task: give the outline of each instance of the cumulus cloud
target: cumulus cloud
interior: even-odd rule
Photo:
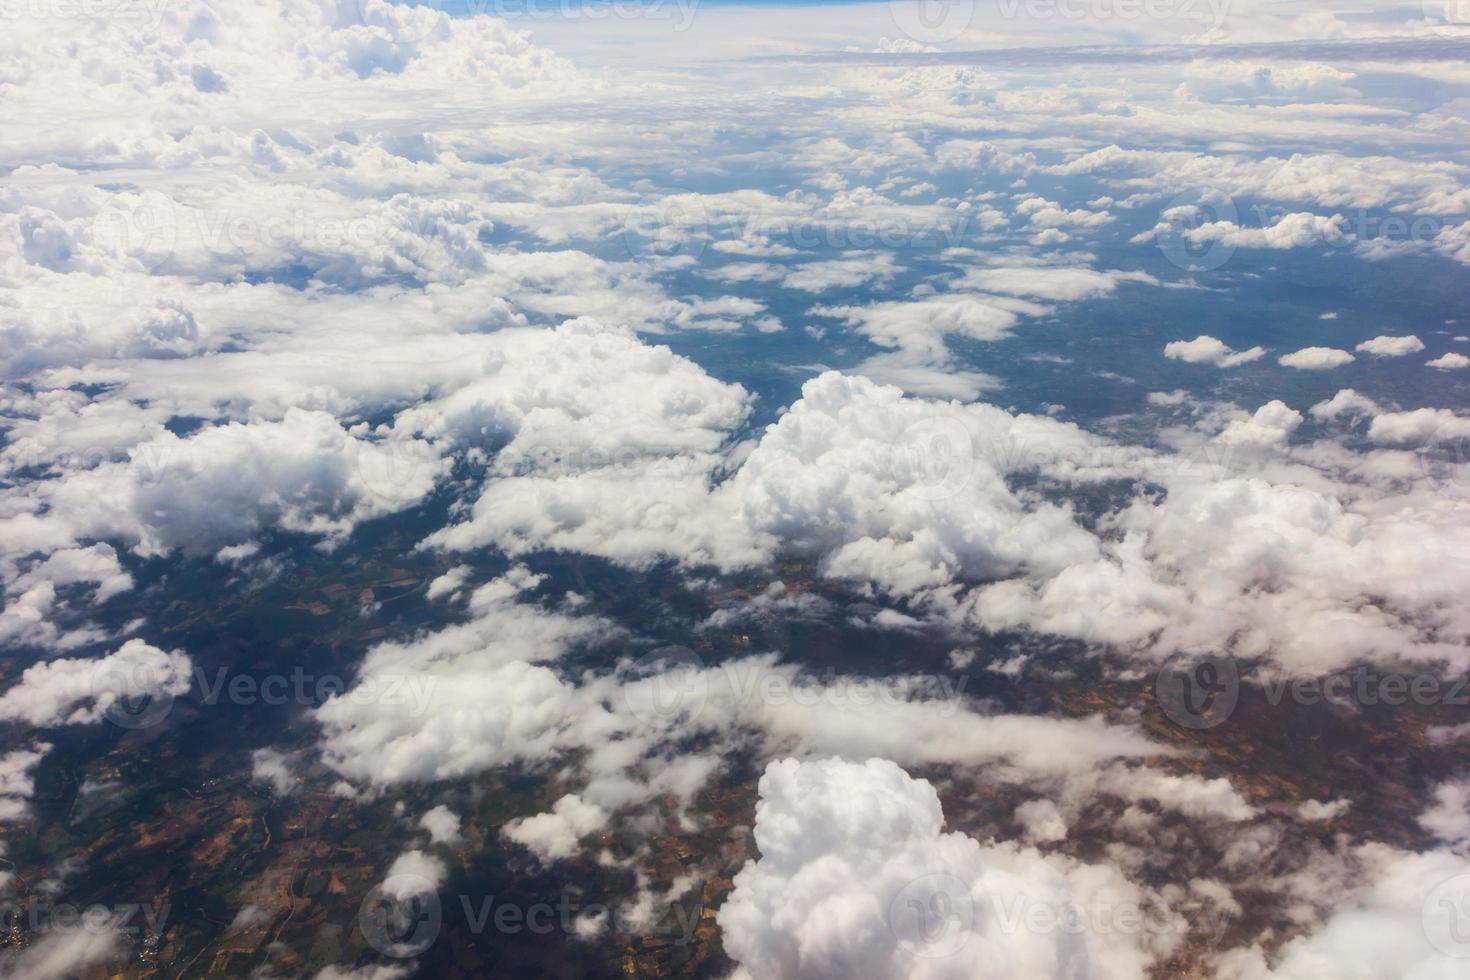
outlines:
[[[388,869],[382,886],[384,894],[392,898],[404,900],[433,891],[442,886],[447,877],[448,869],[442,861],[419,850],[411,850],[398,855]]]
[[[1351,808],[1351,801],[1347,799],[1339,799],[1328,802],[1313,800],[1304,801],[1299,807],[1297,812],[1300,819],[1307,821],[1332,820],[1341,815]]]
[[[1418,819],[1421,826],[1445,843],[1458,846],[1470,842],[1470,780],[1462,779],[1444,782],[1435,787],[1432,805],[1421,814]]]
[[[446,806],[441,804],[424,813],[419,820],[419,825],[428,832],[432,843],[453,845],[461,840],[461,818]]]
[[[1364,846],[1367,884],[1356,889],[1317,930],[1286,943],[1270,963],[1259,950],[1237,950],[1221,958],[1217,974],[1235,980],[1304,980],[1327,976],[1399,976],[1449,980],[1460,973],[1458,954],[1463,948],[1462,930],[1454,919],[1470,888],[1470,861],[1446,851],[1431,851],[1420,854],[1402,853],[1377,844]]]
[[[1441,370],[1458,370],[1470,367],[1470,357],[1456,352],[1448,352],[1440,357],[1426,362],[1427,366]]]
[[[42,743],[30,749],[17,749],[0,756],[0,821],[11,821],[21,818],[27,813],[29,800],[34,792],[33,770],[51,749],[50,745]]]
[[[24,670],[19,682],[0,695],[0,719],[24,722],[39,727],[100,723],[122,699],[183,695],[190,689],[192,662],[182,651],[164,651],[139,639],[129,640],[111,654],[95,660],[64,658],[41,662]]]
[[[1351,353],[1338,349],[1323,347],[1309,347],[1278,357],[1278,363],[1287,367],[1303,370],[1326,370],[1352,363],[1355,359]]]
[[[43,936],[36,942],[0,963],[0,976],[17,980],[62,980],[80,975],[90,967],[110,960],[120,952],[121,935],[114,927],[89,927],[57,931]]]
[[[1204,363],[1223,368],[1235,366],[1257,360],[1266,353],[1264,348],[1256,346],[1244,351],[1235,351],[1217,338],[1207,335],[1201,335],[1190,341],[1172,341],[1163,348],[1165,357],[1192,363]]]
[[[295,789],[297,778],[291,770],[286,756],[277,750],[269,748],[262,748],[252,752],[252,778],[269,784],[278,796],[287,796]]]
[[[1423,408],[1404,411],[1392,411],[1352,389],[1341,389],[1330,399],[1312,406],[1309,412],[1315,417],[1324,419],[1359,418],[1371,419],[1366,435],[1371,442],[1382,445],[1402,445],[1419,446],[1452,441],[1470,436],[1470,419],[1459,415],[1448,409]]]
[[[1392,336],[1382,335],[1359,344],[1355,347],[1356,351],[1369,354],[1376,357],[1399,357],[1424,350],[1424,343],[1416,336]]]
[[[1068,828],[1055,803],[1045,799],[1028,801],[1018,806],[1015,812],[1015,820],[1021,827],[1026,841],[1034,843],[1049,843],[1063,840],[1067,837]]]
[[[502,829],[503,836],[526,847],[543,860],[555,860],[569,857],[577,853],[580,839],[605,826],[610,816],[602,807],[584,801],[574,793],[558,799],[549,812],[510,821]]]
[[[160,555],[177,550],[192,554],[210,554],[222,547],[247,541],[265,526],[274,525],[308,534],[340,539],[359,522],[416,504],[430,489],[443,468],[430,452],[413,445],[383,445],[348,433],[331,414],[292,408],[279,421],[211,426],[185,438],[166,432],[129,450],[127,462],[109,462],[26,487],[35,508],[0,520],[16,550],[58,550],[77,547],[82,538],[103,538],[126,541],[142,555]],[[419,465],[403,465],[403,456]]]
[[[735,875],[733,892],[718,914],[726,949],[752,977],[928,976],[933,977],[1139,977],[1178,940],[1167,926],[1157,929],[1015,928],[1018,913],[1050,913],[1059,918],[1090,901],[1116,909],[1128,905],[1143,911],[1152,897],[1107,866],[1090,866],[1012,846],[983,844],[958,832],[946,833],[938,796],[927,781],[914,779],[893,763],[876,759],[861,763],[832,759],[803,762],[792,759],[770,763],[760,782],[754,834],[759,856]]]
[[[375,965],[353,968],[333,965],[324,968],[315,974],[313,980],[402,980],[412,974],[413,967],[406,965],[391,966]]]

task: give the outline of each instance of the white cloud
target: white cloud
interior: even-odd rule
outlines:
[[[443,885],[447,877],[448,869],[442,861],[419,850],[411,850],[398,855],[388,869],[382,886],[384,895],[395,899],[404,900],[436,890]]]
[[[1134,236],[1133,243],[1153,242],[1166,234],[1177,235],[1190,244],[1197,246],[1216,243],[1236,248],[1292,249],[1320,243],[1337,243],[1346,240],[1346,220],[1340,215],[1325,217],[1306,212],[1297,212],[1283,216],[1274,223],[1255,227],[1243,226],[1231,220],[1214,220],[1182,225],[1175,223],[1186,216],[1183,212],[1191,206],[1183,206],[1174,213],[1165,212],[1164,218],[1149,231]]]
[[[467,581],[472,570],[466,565],[458,565],[435,577],[429,584],[426,590],[426,597],[431,600],[445,596],[456,597]]]
[[[1438,358],[1426,362],[1427,366],[1442,370],[1458,370],[1470,367],[1470,357],[1456,352],[1449,352]]]
[[[558,799],[549,812],[510,821],[502,829],[503,836],[526,847],[544,861],[568,858],[577,853],[580,839],[606,826],[610,815],[602,807],[584,801],[576,794],[569,794]]]
[[[40,727],[100,723],[121,698],[182,695],[190,689],[192,663],[182,651],[167,652],[134,638],[101,659],[56,659],[35,664],[24,671],[19,682],[0,695],[0,719],[21,721]]]
[[[393,966],[375,965],[353,968],[332,965],[325,967],[314,975],[313,980],[402,980],[412,974],[413,967],[409,965],[397,965]]]
[[[1447,844],[1460,846],[1470,842],[1470,779],[1444,781],[1435,787],[1432,804],[1418,818],[1419,825]]]
[[[414,504],[428,492],[443,466],[428,448],[409,443],[385,445],[355,437],[329,414],[292,408],[279,421],[211,426],[182,438],[166,432],[129,450],[127,462],[109,462],[25,487],[45,512],[38,516],[27,512],[0,521],[20,550],[57,550],[74,547],[84,538],[122,539],[143,555],[161,555],[178,549],[191,554],[211,554],[221,547],[246,541],[270,523],[304,533],[335,538],[347,534],[357,523]]]
[[[1063,840],[1067,837],[1068,828],[1055,803],[1050,800],[1041,799],[1028,801],[1018,806],[1015,812],[1015,820],[1022,828],[1025,839],[1031,843],[1050,843]]]
[[[86,928],[63,929],[44,935],[33,944],[0,962],[0,976],[17,980],[61,980],[82,975],[89,967],[112,960],[120,951],[120,934],[115,928],[90,926]]]
[[[1357,345],[1354,350],[1377,357],[1399,357],[1424,350],[1424,343],[1416,336],[1389,336],[1385,335],[1373,338]]]
[[[296,787],[297,779],[290,768],[287,756],[277,750],[269,748],[256,749],[252,754],[252,778],[258,781],[269,783],[277,796],[288,796]]]
[[[1244,351],[1235,351],[1217,338],[1207,335],[1201,335],[1190,341],[1172,341],[1165,345],[1164,352],[1165,357],[1192,363],[1204,363],[1223,368],[1235,366],[1257,360],[1266,353],[1264,348],[1257,346]]]
[[[804,263],[785,275],[781,281],[788,288],[816,293],[838,288],[852,288],[892,276],[894,269],[894,256],[890,253],[876,253],[868,256],[828,260]]]
[[[1298,808],[1297,813],[1300,819],[1307,821],[1333,820],[1351,808],[1351,800],[1341,798],[1330,802],[1324,802],[1316,800],[1306,800]]]
[[[1308,347],[1279,357],[1277,362],[1287,367],[1304,370],[1323,370],[1335,368],[1351,363],[1355,360],[1351,353],[1337,349],[1322,347]]]
[[[1367,434],[1369,441],[1382,445],[1431,445],[1470,436],[1470,418],[1460,416],[1448,409],[1423,408],[1405,411],[1390,411],[1352,389],[1341,389],[1330,399],[1312,406],[1310,412],[1315,418],[1338,419],[1345,417],[1365,417],[1371,420]]]
[[[1107,866],[1090,866],[1012,846],[982,844],[959,833],[944,833],[940,803],[932,786],[882,759],[853,764],[836,759],[806,762],[791,759],[771,763],[761,780],[754,833],[759,856],[735,875],[733,892],[717,914],[726,950],[752,976],[850,977],[857,975],[892,977],[1142,977],[1152,962],[1178,941],[1170,928],[1115,929],[1060,927],[1059,918],[1090,902],[1116,910],[1128,905],[1142,910],[1151,897]],[[1022,926],[1020,916],[1050,912],[1055,929]]]
[[[1451,920],[1466,894],[1470,862],[1443,850],[1408,855],[1377,844],[1364,847],[1366,884],[1347,897],[1316,932],[1286,942],[1269,967],[1259,951],[1239,950],[1226,955],[1217,967],[1218,975],[1231,980],[1311,980],[1322,977],[1413,977],[1425,980],[1449,980],[1462,975],[1461,961],[1451,954],[1463,948],[1457,923]]]
[[[41,743],[30,749],[17,749],[0,756],[0,821],[11,821],[25,816],[28,810],[28,801],[34,792],[33,770],[51,749],[49,744]]]
[[[462,840],[460,817],[446,806],[441,804],[424,813],[419,820],[419,825],[428,832],[432,843],[452,845]]]

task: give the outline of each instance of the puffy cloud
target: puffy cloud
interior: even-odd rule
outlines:
[[[1437,442],[1460,439],[1470,435],[1470,420],[1447,409],[1424,408],[1405,411],[1390,411],[1352,389],[1341,389],[1330,399],[1312,406],[1310,412],[1315,418],[1338,419],[1345,416],[1370,418],[1367,434],[1369,441],[1383,445],[1431,445]]]
[[[1107,546],[1103,560],[1072,565],[1046,580],[1000,582],[979,588],[972,599],[974,618],[990,627],[1026,627],[1155,654],[1180,650],[1230,647],[1244,656],[1269,656],[1293,672],[1327,671],[1389,649],[1403,655],[1464,662],[1456,640],[1470,624],[1457,614],[1449,589],[1430,585],[1456,564],[1450,540],[1461,537],[1463,502],[1406,508],[1401,498],[1366,499],[1244,476],[1200,481],[1175,472],[1162,501],[1135,500],[1115,521],[1122,540]],[[1412,541],[1438,540],[1435,556],[1422,555]],[[1364,605],[1360,596],[1380,595],[1383,605]]]
[[[896,389],[830,373],[805,384],[802,397],[763,437],[734,478],[719,490],[715,502],[737,507],[744,522],[757,532],[774,536],[788,549],[821,557],[824,570],[832,576],[883,581],[899,593],[947,583],[953,575],[984,577],[1007,574],[1023,568],[1054,569],[1095,554],[1094,539],[1075,524],[1066,509],[1016,496],[1006,485],[1005,474],[1038,470],[1085,473],[1104,442],[1073,426],[1038,417],[1014,416],[988,405],[966,406],[904,398]]]
[[[935,789],[884,759],[855,763],[834,759],[803,762],[791,759],[770,763],[760,782],[754,834],[759,854],[734,877],[734,890],[718,914],[726,950],[753,977],[1014,977],[1139,977],[1178,940],[1170,928],[1108,929],[1059,922],[1082,906],[1145,909],[1152,898],[1107,866],[1090,866],[1012,846],[984,845],[960,833],[943,833],[944,819]],[[1023,915],[1050,912],[1055,929],[1023,926]]]
[[[551,613],[513,601],[518,590],[535,582],[514,574],[480,589],[473,621],[428,635],[417,642],[380,644],[370,650],[361,667],[356,689],[325,702],[315,713],[324,731],[323,757],[328,764],[349,777],[382,784],[456,777],[496,766],[547,758],[558,746],[558,733],[572,723],[562,713],[569,709],[572,689],[538,662],[555,659],[573,645],[590,642],[610,632],[606,622]]]
[[[1440,357],[1426,362],[1427,366],[1442,370],[1458,370],[1470,367],[1470,357],[1456,352],[1448,352]]]
[[[1143,148],[1126,149],[1115,144],[1083,153],[1066,163],[1047,168],[1050,172],[1070,176],[1093,174],[1110,178],[1120,186],[1144,189],[1151,195],[1165,197],[1206,188],[1237,199],[1253,198],[1308,203],[1327,208],[1388,208],[1427,214],[1461,214],[1466,207],[1465,166],[1434,158],[1419,160],[1385,155],[1299,152],[1287,157],[1204,153]],[[1313,216],[1299,217],[1300,213],[1288,216],[1297,220],[1288,229],[1312,231]],[[1330,230],[1319,223],[1316,231]]]
[[[94,926],[85,928],[60,929],[42,936],[38,941],[0,963],[0,976],[17,980],[63,980],[83,974],[90,967],[110,960],[120,952],[121,934],[116,928]]]
[[[289,795],[296,788],[297,778],[291,771],[287,756],[277,750],[268,748],[254,750],[251,759],[252,766],[251,773],[253,779],[270,784],[274,792],[279,796]]]
[[[1420,825],[1439,839],[1449,844],[1458,846],[1470,842],[1470,778],[1444,782],[1434,788],[1433,804],[1418,817]]]
[[[556,801],[550,812],[510,821],[502,829],[503,836],[526,847],[543,860],[554,860],[570,857],[577,853],[580,839],[606,825],[610,815],[602,807],[584,801],[576,794],[569,794]]]
[[[781,283],[788,288],[817,293],[839,288],[851,288],[891,276],[894,270],[894,256],[890,253],[877,253],[870,256],[828,260],[804,263],[785,275]]]
[[[448,869],[442,861],[419,850],[411,850],[399,855],[388,868],[382,887],[383,894],[395,899],[404,900],[436,890],[446,881]]]
[[[1216,445],[1240,452],[1278,451],[1286,447],[1292,435],[1302,423],[1304,416],[1279,400],[1268,402],[1247,418],[1233,419],[1215,436],[1213,441]]]
[[[51,749],[49,744],[41,743],[30,749],[17,749],[0,756],[0,821],[16,820],[24,816],[28,808],[27,802],[34,794],[33,770]]]
[[[1326,419],[1339,418],[1345,415],[1362,415],[1373,416],[1379,414],[1381,410],[1377,403],[1353,389],[1341,389],[1330,399],[1314,405],[1308,410],[1313,417]]]
[[[878,303],[864,307],[844,306],[816,307],[813,313],[841,319],[879,346],[911,350],[938,351],[943,348],[945,335],[954,335],[982,341],[993,341],[1007,338],[1022,313],[1038,311],[1035,306],[982,295],[957,293],[933,296],[910,300]]]
[[[1050,800],[1042,799],[1028,801],[1018,806],[1015,812],[1015,821],[1021,826],[1026,841],[1034,843],[1050,843],[1063,840],[1067,837],[1068,828],[1060,813],[1056,804]]]
[[[432,580],[426,590],[426,599],[435,599],[445,596],[453,597],[458,595],[468,579],[471,569],[465,565],[459,565],[450,569]]]
[[[912,398],[863,378],[828,373],[805,384],[802,397],[748,449],[734,476],[712,487],[703,467],[659,501],[659,521],[635,502],[596,500],[581,472],[489,481],[474,521],[439,532],[429,543],[471,543],[473,528],[512,520],[526,528],[524,543],[578,548],[638,566],[666,557],[729,568],[762,564],[788,553],[812,559],[824,575],[874,587],[911,602],[922,615],[994,628],[1031,628],[1158,656],[1180,649],[1228,645],[1247,655],[1276,657],[1300,669],[1344,663],[1386,647],[1431,657],[1456,656],[1455,640],[1469,624],[1454,611],[1445,559],[1405,547],[1413,533],[1448,549],[1460,536],[1459,502],[1447,497],[1410,510],[1374,489],[1369,470],[1343,481],[1333,468],[1348,464],[1340,450],[1295,440],[1303,415],[1280,401],[1220,419],[1217,432],[1165,453],[1115,443],[1053,419],[1015,415],[985,404],[965,405]],[[1461,421],[1446,410],[1388,414],[1352,393],[1313,408],[1318,418],[1377,410],[1368,437],[1376,443],[1447,436],[1438,430]],[[1074,488],[1116,479],[1157,481],[1168,494],[1127,499],[1095,529],[1082,525],[1067,506]],[[1054,493],[1020,494],[1010,482],[1029,473],[1057,487]],[[1384,456],[1399,478],[1424,479],[1424,471]],[[510,517],[487,509],[486,500],[503,500]],[[1359,602],[1367,593],[1390,600],[1388,606]],[[653,486],[644,478],[617,485]]]
[[[963,287],[982,291],[1054,301],[1072,301],[1094,298],[1112,293],[1120,283],[1133,282],[1155,286],[1159,282],[1147,273],[1097,270],[1081,267],[1063,267],[1039,264],[1016,264],[968,270],[959,281]]]
[[[1351,808],[1351,801],[1344,798],[1328,802],[1324,802],[1316,800],[1307,800],[1300,805],[1297,811],[1299,818],[1305,821],[1333,820]]]
[[[1354,350],[1377,357],[1399,357],[1424,350],[1424,343],[1416,336],[1389,336],[1385,335],[1376,337],[1358,344]]]
[[[87,537],[128,541],[140,554],[156,555],[178,550],[197,555],[246,541],[268,525],[336,539],[348,533],[357,523],[410,506],[427,494],[443,467],[428,448],[406,443],[384,444],[354,436],[327,413],[290,409],[279,421],[208,426],[187,438],[165,432],[128,450],[127,462],[107,462],[54,479],[30,484],[25,488],[42,511],[0,520],[18,551],[68,549]]]
[[[1090,228],[1110,223],[1115,219],[1105,211],[1089,211],[1085,209],[1068,210],[1056,202],[1037,196],[1022,199],[1016,206],[1016,215],[1027,218],[1028,225],[1038,228]]]
[[[375,965],[353,968],[332,965],[325,967],[314,975],[313,980],[402,980],[412,974],[413,967],[409,965],[397,965],[393,966]]]
[[[1182,69],[1184,80],[1176,91],[1180,97],[1213,101],[1246,97],[1295,96],[1322,99],[1350,97],[1359,94],[1347,84],[1357,77],[1355,73],[1322,62],[1308,62],[1272,64],[1212,59],[1190,63]]]
[[[643,345],[627,331],[604,330],[588,323],[568,323],[554,331],[529,331],[507,340],[506,368],[439,401],[426,402],[399,415],[394,427],[473,446],[487,440],[503,444],[489,469],[485,487],[466,520],[431,535],[429,544],[461,550],[491,543],[512,554],[544,548],[579,550],[636,565],[670,553],[722,565],[749,562],[759,547],[728,521],[707,521],[700,512],[729,434],[747,415],[750,397],[741,387],[720,382],[666,348]]]
[[[461,818],[446,806],[441,804],[424,813],[419,820],[419,825],[428,832],[432,843],[453,845],[462,839],[460,830]]]
[[[1393,445],[1398,444],[1408,444],[1413,445],[1460,439],[1470,436],[1470,418],[1460,416],[1447,409],[1430,409],[1426,408],[1402,412],[1379,412],[1373,419],[1368,432],[1369,439],[1376,443]]]
[[[1351,353],[1338,349],[1322,347],[1308,347],[1279,357],[1277,362],[1287,367],[1304,370],[1326,370],[1352,363],[1355,359]]]
[[[1223,368],[1251,362],[1260,358],[1266,353],[1264,348],[1257,346],[1244,351],[1235,351],[1217,338],[1207,335],[1201,335],[1190,341],[1172,341],[1165,345],[1164,352],[1165,357],[1192,363],[1204,363]]]
[[[1222,957],[1217,974],[1234,980],[1312,980],[1321,977],[1403,976],[1436,980],[1447,980],[1460,975],[1464,945],[1456,917],[1470,887],[1470,861],[1444,850],[1410,855],[1377,844],[1364,847],[1366,884],[1356,889],[1314,933],[1286,942],[1269,966],[1259,951],[1239,950]]]
[[[129,640],[111,654],[96,660],[78,659],[56,659],[35,664],[24,671],[19,682],[0,695],[0,719],[22,721],[40,728],[76,724],[99,724],[122,699],[182,695],[190,689],[192,663],[182,651],[165,652],[138,639]]]

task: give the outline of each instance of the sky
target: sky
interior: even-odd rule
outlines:
[[[300,773],[365,808],[424,789],[383,880],[408,896],[443,886],[466,786],[504,772],[555,772],[555,804],[487,832],[547,864],[594,860],[589,834],[679,821],[742,752],[758,758],[752,854],[717,920],[737,977],[1148,977],[1164,969],[1202,917],[1239,924],[1202,959],[1212,977],[1453,977],[1464,968],[1451,908],[1470,891],[1470,782],[1459,730],[1440,732],[1415,807],[1390,827],[1333,823],[1356,804],[1350,796],[1265,804],[1249,793],[1250,771],[1201,773],[1132,711],[1071,718],[934,687],[970,670],[1013,678],[1059,650],[1113,681],[1147,679],[1178,659],[1225,655],[1260,677],[1312,681],[1371,663],[1452,679],[1470,670],[1470,21],[1463,4],[1210,0],[970,0],[849,4],[476,2],[445,10],[381,0],[0,0],[0,97],[7,119],[0,158],[0,639],[8,651],[0,707],[14,749],[0,756],[0,821],[34,823],[35,775],[62,763],[56,732],[109,725],[122,698],[195,699],[191,643],[133,606],[202,568],[239,586],[278,580],[301,549],[348,564],[369,559],[384,527],[441,565],[422,597],[436,625],[390,632],[351,665],[354,691],[303,711],[311,738],[242,747],[241,765],[286,796]],[[656,656],[657,626],[561,585],[548,556],[578,562],[632,593],[656,574],[709,611],[687,634],[820,620],[944,653],[814,675],[798,650],[753,649],[736,662]],[[1157,929],[1011,929],[979,911],[1090,903],[1158,910]],[[58,935],[15,974],[63,976],[118,951],[95,936]],[[1004,827],[972,825],[947,797],[952,786],[1001,786],[1026,796]],[[318,977],[398,977],[414,966],[393,956],[324,969]],[[1088,813],[1119,804],[1102,846],[1071,846]],[[892,909],[969,910],[912,932]],[[1182,878],[1156,863],[1175,846],[1200,859]],[[1282,911],[1268,928],[1245,925],[1252,900]],[[800,687],[819,707],[749,694]],[[655,900],[635,856],[636,904]],[[388,698],[409,677],[426,700]],[[667,685],[699,698],[669,707]]]

